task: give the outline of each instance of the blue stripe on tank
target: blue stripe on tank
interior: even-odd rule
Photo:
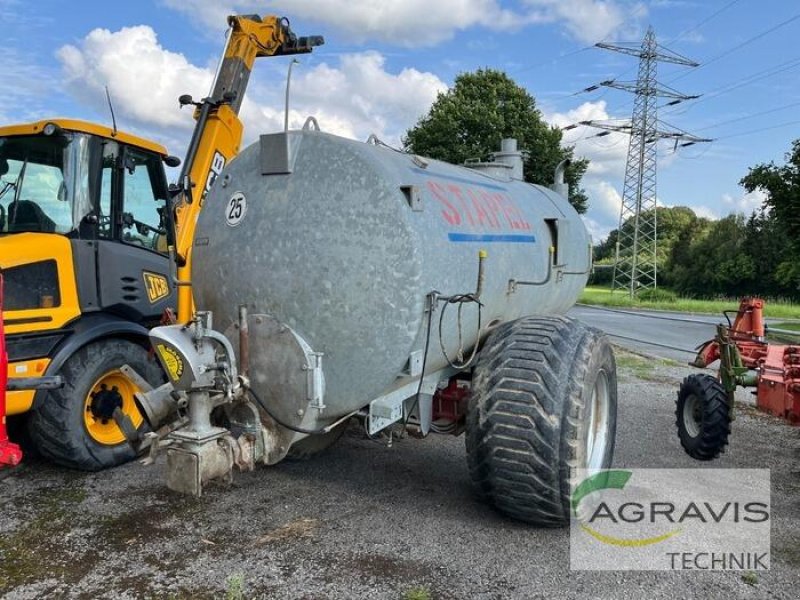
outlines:
[[[536,239],[534,235],[500,234],[474,234],[449,232],[448,239],[452,242],[497,242],[520,243],[535,243]]]

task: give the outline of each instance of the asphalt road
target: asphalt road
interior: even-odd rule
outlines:
[[[688,315],[680,313],[645,311],[631,311],[589,306],[576,306],[567,314],[587,324],[603,330],[611,337],[613,342],[632,351],[669,359],[685,364],[692,360],[696,353],[694,349],[702,343],[714,337],[717,324],[724,321],[724,316],[702,315]]]

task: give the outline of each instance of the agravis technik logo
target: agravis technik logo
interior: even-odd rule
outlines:
[[[700,469],[654,470],[644,469],[598,471],[582,473],[572,491],[571,568],[583,569],[754,570],[769,568],[769,533],[770,525],[769,470]]]

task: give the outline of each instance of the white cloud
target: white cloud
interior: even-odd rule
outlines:
[[[404,68],[397,74],[385,71],[385,59],[380,53],[372,51],[341,56],[337,69],[323,64],[303,74],[298,80],[296,103],[319,115],[320,121],[324,128],[329,113],[348,124],[356,138],[364,138],[371,133],[375,133],[389,143],[399,144],[401,135],[423,114],[427,112],[439,93],[448,88],[436,75],[411,68]],[[320,102],[321,97],[326,99],[325,103]]]
[[[748,216],[754,211],[761,209],[768,195],[763,191],[758,189],[752,192],[746,193],[736,196],[727,193],[722,195],[720,217],[732,213],[742,213]]]
[[[329,25],[352,41],[376,40],[406,46],[423,46],[435,44],[451,37],[457,31],[478,25],[500,30],[519,28],[538,16],[526,15],[502,8],[498,0],[438,0],[434,2],[427,0],[350,0],[346,1],[312,0],[162,0],[166,6],[189,14],[200,20],[206,26],[217,28],[225,24],[225,15],[270,12],[291,18],[312,20]]]
[[[564,132],[563,144],[575,146],[575,156],[580,157],[586,157],[591,161],[586,176],[621,178],[624,174],[629,140],[629,136],[623,133],[611,132],[600,137],[596,137],[602,130],[585,126],[578,127]],[[589,120],[606,121],[612,119],[607,110],[607,105],[605,101],[586,102],[574,109],[564,113],[557,112],[544,115],[546,120],[552,124],[561,127]]]
[[[610,183],[606,181],[593,181],[588,183],[585,188],[590,197],[595,214],[602,215],[604,222],[617,224],[619,217],[622,204],[622,198],[620,192]]]
[[[599,243],[607,237],[613,227],[609,227],[608,225],[599,223],[599,222],[586,215],[582,215],[581,217],[591,237],[593,245],[595,245]]]
[[[141,133],[146,133],[172,145],[177,140],[184,144],[194,123],[187,110],[179,111],[177,97],[186,92],[199,99],[207,94],[213,78],[212,68],[193,65],[181,54],[169,51],[160,45],[154,31],[147,25],[113,31],[95,29],[77,44],[62,47],[57,53],[64,72],[66,89],[99,112],[105,110],[104,85],[110,88],[120,123]],[[422,114],[427,111],[439,91],[447,88],[435,75],[408,68],[392,74],[386,70],[383,56],[374,51],[340,56],[338,65],[319,64],[309,69],[300,64],[293,73],[290,122],[293,127],[300,126],[307,115],[316,115],[324,131],[364,139],[372,132],[389,143],[397,144],[402,133]],[[257,65],[241,111],[248,141],[258,134],[283,128],[284,84],[276,86],[274,76],[269,85],[259,81]],[[278,77],[285,77],[284,62],[271,68]]]
[[[574,38],[586,43],[594,43],[604,38],[628,20],[631,8],[630,3],[619,0],[516,0],[513,8],[504,7],[501,0],[353,0],[161,0],[166,6],[186,13],[206,26],[218,30],[224,26],[226,15],[234,13],[272,12],[294,18],[311,20],[329,25],[352,41],[374,40],[405,46],[423,46],[432,45],[452,37],[456,32],[479,26],[494,30],[517,30],[527,25],[541,23],[561,23]],[[644,12],[643,5],[637,4],[633,10],[638,17]]]
[[[159,45],[154,30],[148,26],[125,27],[114,33],[106,29],[95,29],[80,42],[79,46],[67,45],[56,51],[63,68],[67,88],[80,99],[94,104],[105,101],[104,88],[109,87],[117,109],[125,116],[143,124],[165,127],[190,127],[193,121],[178,110],[177,97],[185,92],[199,98],[208,93],[213,76],[210,71],[193,65],[181,54],[168,51]]]
[[[694,205],[690,207],[698,217],[705,218],[711,220],[715,220],[719,219],[718,213],[711,208],[707,206],[703,205]]]
[[[585,43],[591,44],[601,41],[617,30],[632,17],[641,17],[647,12],[643,3],[633,6],[612,0],[525,0],[526,4],[538,10],[541,18],[552,22],[561,21],[569,33],[576,39]]]

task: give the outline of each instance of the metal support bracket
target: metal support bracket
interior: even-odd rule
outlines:
[[[324,383],[322,367],[322,361],[323,353],[319,352],[310,351],[306,354],[308,361],[304,368],[307,372],[307,383],[309,406],[321,412],[325,409],[324,398]]]

